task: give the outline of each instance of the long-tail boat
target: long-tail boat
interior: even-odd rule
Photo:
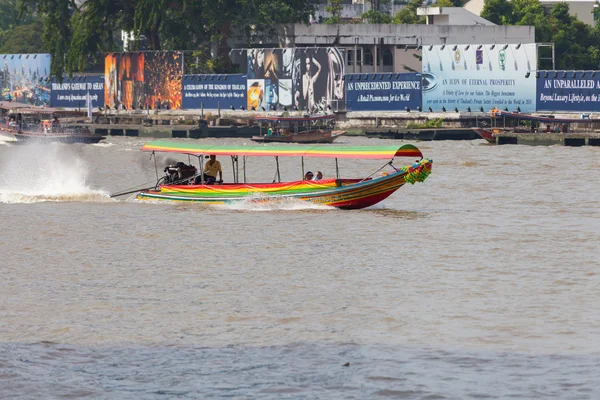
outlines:
[[[574,136],[591,132],[595,132],[600,126],[600,119],[594,119],[555,118],[555,116],[544,115],[536,116],[514,112],[502,111],[498,109],[492,109],[490,112],[490,126],[471,128],[484,139],[492,144],[496,144],[498,135],[507,134],[530,135],[558,134],[565,136]]]
[[[61,110],[50,108],[29,106],[25,104],[8,102],[0,102],[0,134],[16,139],[17,142],[26,143],[46,143],[50,142],[69,143],[97,143],[106,137],[91,132],[88,127],[78,126],[63,126],[59,121],[59,116],[70,117],[74,115],[79,116],[84,115],[78,112]]]
[[[379,203],[407,183],[423,182],[429,175],[432,167],[432,160],[425,158],[417,147],[407,144],[400,146],[271,146],[262,145],[246,146],[225,146],[163,141],[152,141],[142,146],[142,151],[174,153],[191,156],[198,157],[199,168],[188,165],[181,169],[178,176],[171,167],[164,168],[167,175],[159,179],[155,187],[138,192],[137,198],[141,200],[159,200],[192,201],[217,204],[254,200],[261,202],[277,201],[284,199],[296,199],[344,209],[359,209]],[[279,163],[279,157],[300,157],[299,169],[304,178],[304,159],[311,157],[334,159],[336,170],[336,178],[313,180],[303,179],[281,183]],[[204,177],[202,161],[208,155],[223,156],[230,156],[233,164],[233,179],[232,183],[208,184]],[[246,177],[246,161],[248,157],[274,157],[276,168],[274,181],[265,183],[248,183]],[[383,166],[366,177],[349,179],[340,177],[338,159],[364,159],[385,160]],[[418,160],[402,166],[394,166],[394,157],[407,157]],[[244,175],[240,176],[240,161]]]
[[[260,135],[251,137],[251,140],[257,142],[271,142],[294,143],[306,144],[323,143],[331,143],[336,139],[346,133],[346,131],[335,129],[336,115],[318,115],[290,116],[286,113],[281,116],[257,116],[254,120],[260,124]]]

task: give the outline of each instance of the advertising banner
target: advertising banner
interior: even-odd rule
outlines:
[[[331,107],[335,110],[343,107],[345,94],[343,78],[345,66],[344,59],[342,52],[336,48],[284,48],[280,49],[254,49],[248,50],[247,67],[247,109],[290,109],[294,108],[314,112]]]
[[[66,76],[60,84],[54,77],[51,82],[50,106],[57,108],[78,108],[85,109],[87,105],[87,94],[89,93],[93,108],[104,107],[104,76],[91,76],[68,78]]]
[[[154,109],[177,109],[181,107],[182,93],[183,53],[175,51],[161,51],[157,52],[113,53],[107,54],[105,58],[105,104],[109,107],[113,108],[118,105],[126,109],[143,109],[147,108]]]
[[[48,106],[50,102],[50,85],[49,81],[51,57],[49,54],[0,54],[0,100],[7,100],[11,99],[16,102],[25,103],[38,106]]]
[[[425,46],[423,52],[422,70],[423,110],[430,108],[436,112],[443,109],[464,111],[468,108],[475,110],[482,108],[487,111],[495,107],[502,109],[507,108],[512,111],[518,108],[523,112],[535,112],[536,85],[535,72],[537,65],[536,44],[520,44],[518,45],[447,45]]]
[[[421,74],[417,73],[403,73],[399,74],[393,73],[386,73],[382,74],[349,74],[345,75],[346,94],[346,111],[404,111],[407,109],[415,111],[420,107],[422,102],[421,91]]]
[[[596,112],[600,111],[600,72],[592,71],[540,71],[537,80],[537,111],[592,112]]]
[[[247,107],[246,94],[246,76],[239,74],[234,74],[230,75],[187,75],[183,77],[183,92],[182,109],[216,109],[220,107],[222,109],[234,107],[237,111]]]

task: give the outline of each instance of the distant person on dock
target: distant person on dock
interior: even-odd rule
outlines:
[[[204,177],[205,183],[210,185],[216,183],[217,174],[219,175],[219,179],[218,183],[223,184],[222,173],[222,168],[220,162],[216,159],[216,155],[209,155],[210,160],[206,162],[204,170]]]

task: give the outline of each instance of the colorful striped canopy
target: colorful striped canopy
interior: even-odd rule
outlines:
[[[240,146],[226,146],[190,143],[161,141],[152,141],[142,147],[141,151],[164,152],[169,152],[193,155],[242,156],[285,156],[331,158],[379,159],[391,159],[395,157],[423,157],[421,151],[415,146],[407,144],[400,147],[396,146],[329,146],[325,145],[315,146],[300,145],[296,146],[270,146],[262,145]]]

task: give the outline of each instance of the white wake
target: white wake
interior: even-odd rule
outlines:
[[[256,196],[252,196],[230,203],[219,205],[214,205],[214,207],[230,210],[241,211],[286,211],[309,210],[334,210],[334,207],[319,204],[292,198],[279,198],[275,199],[271,198],[267,198],[257,195]]]
[[[6,152],[0,161],[0,203],[32,203],[46,201],[76,201],[87,202],[110,201],[109,194],[104,191],[91,188],[87,182],[88,170],[86,163],[68,145],[52,144],[13,146],[10,152]]]

